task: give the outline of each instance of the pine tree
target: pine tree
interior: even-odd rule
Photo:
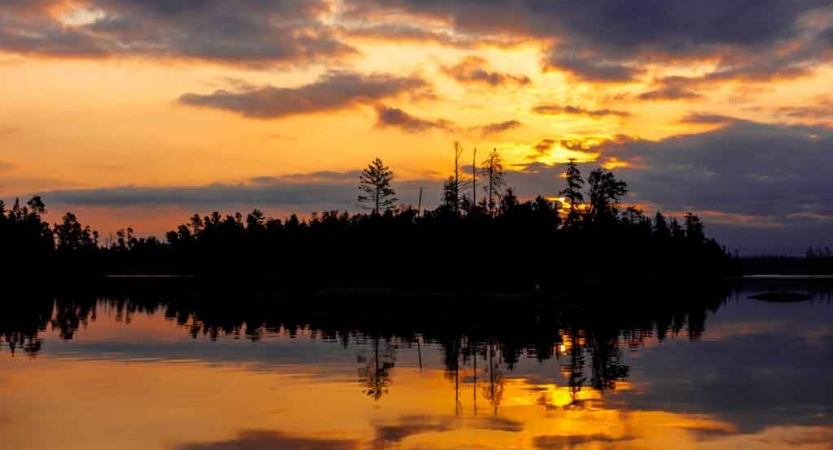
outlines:
[[[620,198],[624,196],[627,192],[627,183],[623,181],[616,179],[613,173],[599,168],[590,173],[588,178],[589,192],[589,205],[586,216],[587,219],[592,222],[608,222],[616,218],[618,213],[617,208]]]
[[[393,210],[396,205],[395,191],[391,186],[394,174],[377,156],[368,166],[359,177],[360,184],[358,189],[363,193],[358,196],[358,202],[363,205],[367,209],[371,209],[374,215],[378,215],[383,211]]]
[[[573,225],[578,222],[581,217],[580,207],[584,202],[584,197],[582,193],[584,182],[580,171],[576,163],[575,159],[570,159],[567,166],[566,177],[567,186],[564,190],[560,191],[559,195],[563,196],[570,205],[570,209],[566,221],[566,225]]]

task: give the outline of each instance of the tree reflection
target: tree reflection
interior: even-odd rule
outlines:
[[[380,338],[374,337],[372,340],[372,355],[369,357],[362,355],[357,355],[357,362],[364,365],[359,370],[359,380],[365,394],[377,401],[387,394],[392,383],[391,372],[395,365],[395,347],[387,340],[382,346]]]
[[[612,390],[631,373],[623,358],[623,348],[638,348],[650,339],[681,335],[696,341],[705,333],[708,316],[723,304],[728,291],[721,289],[676,296],[673,301],[662,296],[628,303],[615,296],[601,296],[570,303],[564,299],[542,301],[493,298],[420,299],[421,308],[403,307],[414,304],[414,299],[350,296],[342,298],[274,297],[217,291],[210,295],[187,292],[160,293],[155,289],[102,297],[82,293],[54,296],[31,294],[27,300],[8,302],[0,318],[0,340],[9,351],[36,355],[41,351],[45,330],[64,340],[74,339],[77,331],[96,319],[101,312],[126,325],[138,314],[161,314],[194,338],[218,339],[224,335],[258,341],[274,333],[338,342],[346,348],[359,344],[367,351],[358,355],[360,390],[378,402],[387,394],[393,383],[393,372],[400,348],[412,348],[414,366],[438,357],[442,361],[445,377],[454,388],[456,410],[460,413],[463,402],[487,402],[495,415],[503,401],[509,376],[524,356],[541,362],[556,358],[563,383],[570,393],[570,408],[581,408],[588,397],[582,390],[602,392]],[[425,352],[439,347],[440,355]]]

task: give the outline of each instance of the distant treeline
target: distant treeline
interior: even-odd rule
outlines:
[[[770,275],[774,274],[781,275],[833,275],[833,250],[829,247],[809,248],[804,256],[765,256],[745,257],[740,259],[744,274]]]
[[[658,214],[648,217],[635,207],[621,208],[620,202],[627,192],[627,185],[607,170],[596,169],[585,179],[574,162],[569,164],[559,202],[539,196],[533,200],[521,201],[510,188],[505,190],[499,154],[492,152],[482,168],[465,179],[458,166],[445,184],[441,205],[433,210],[397,205],[392,185],[393,173],[377,158],[360,177],[358,201],[370,210],[358,215],[340,211],[326,211],[303,220],[294,215],[285,220],[269,218],[257,210],[247,214],[196,216],[166,234],[164,242],[154,237],[138,238],[130,228],[119,231],[106,245],[101,245],[99,235],[68,212],[59,223],[51,226],[42,219],[47,209],[38,196],[23,205],[16,201],[10,210],[0,201],[0,241],[13,268],[35,275],[71,275],[128,273],[274,277],[282,286],[390,286],[418,289],[448,289],[470,291],[579,289],[588,282],[628,282],[701,277],[714,278],[739,272],[735,262],[717,242],[706,237],[702,221],[689,213],[681,221]],[[478,199],[478,181],[483,195]]]

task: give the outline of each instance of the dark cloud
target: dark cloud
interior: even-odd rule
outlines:
[[[699,125],[728,125],[741,121],[743,120],[734,117],[722,115],[714,114],[691,113],[681,118],[679,123]]]
[[[53,56],[98,57],[129,55],[193,59],[259,67],[336,60],[358,52],[343,40],[347,37],[366,37],[387,41],[408,40],[466,47],[482,45],[513,45],[533,38],[549,46],[544,56],[544,68],[563,70],[578,79],[600,82],[625,82],[640,78],[643,63],[664,63],[707,58],[720,63],[714,73],[705,76],[715,82],[730,79],[755,80],[798,76],[808,73],[820,62],[829,62],[833,54],[833,28],[829,24],[830,0],[699,0],[642,0],[638,2],[607,0],[577,3],[571,0],[348,0],[340,4],[327,0],[267,0],[256,2],[244,0],[91,0],[84,2],[87,19],[68,25],[52,14],[68,4],[60,0],[7,0],[0,4],[0,49],[8,52]],[[493,72],[467,74],[483,83],[503,83]],[[431,21],[410,20],[413,16],[431,17]],[[522,75],[512,83],[525,83]]]
[[[515,119],[507,121],[480,126],[471,128],[472,130],[479,133],[483,137],[501,133],[518,128],[523,126],[523,124]]]
[[[425,44],[426,43],[459,48],[476,48],[486,46],[504,48],[517,46],[526,40],[505,36],[482,36],[462,34],[447,30],[441,30],[429,29],[410,23],[379,22],[381,23],[364,23],[358,26],[343,27],[343,32],[350,37],[386,43],[401,42]]]
[[[815,54],[800,51],[795,54],[769,59],[763,58],[735,63],[721,64],[713,71],[704,75],[695,77],[675,76],[661,78],[654,81],[652,90],[642,93],[638,98],[642,100],[694,100],[704,97],[700,92],[726,81],[742,81],[750,83],[759,83],[782,79],[794,79],[811,75],[816,65],[817,59]]]
[[[429,86],[421,79],[413,77],[396,77],[388,75],[365,75],[348,72],[330,72],[313,83],[295,88],[283,88],[268,86],[237,91],[219,90],[207,95],[189,93],[180,97],[179,101],[185,105],[225,110],[251,118],[268,119],[295,115],[337,110],[359,103],[367,103],[408,93],[416,93],[424,90]]]
[[[263,207],[297,207],[308,211],[310,207],[318,208],[326,204],[328,208],[345,209],[350,208],[355,203],[354,192],[355,178],[340,180],[322,180],[314,176],[304,179],[289,177],[257,177],[244,184],[216,184],[205,186],[181,187],[122,187],[80,190],[64,190],[47,192],[43,194],[46,201],[68,205],[107,206],[106,207],[151,205],[164,206],[183,206],[189,208],[215,207],[239,205],[263,205]]]
[[[685,77],[676,76],[672,77],[668,77],[657,80],[653,83],[653,89],[643,93],[637,97],[641,100],[647,100],[651,101],[660,100],[694,100],[702,98],[702,95],[696,91],[699,83],[696,79]]]
[[[173,446],[174,450],[296,450],[300,449],[309,450],[353,450],[359,448],[358,442],[349,440],[332,440],[290,436],[283,433],[270,431],[247,431],[239,434],[237,438],[224,441],[206,443],[184,444]]]
[[[586,109],[581,107],[573,106],[551,105],[545,104],[532,108],[532,112],[543,115],[585,115],[595,118],[599,118],[608,116],[627,117],[631,116],[630,112],[608,109]]]
[[[626,158],[640,157],[651,167],[647,170],[629,171],[633,186],[639,195],[674,210],[692,209],[720,211],[736,214],[761,216],[774,215],[783,216],[811,211],[823,214],[833,214],[833,179],[827,176],[833,168],[833,152],[827,151],[833,143],[833,131],[826,128],[794,127],[739,121],[730,118],[705,116],[709,124],[718,120],[729,125],[714,131],[698,134],[674,137],[659,141],[634,141],[605,144],[599,148],[603,154]]]
[[[653,90],[642,93],[637,97],[641,100],[647,100],[651,101],[662,100],[694,100],[702,98],[703,96],[697,92],[680,85],[673,85],[669,86],[663,86]]]
[[[712,222],[720,222],[718,235],[727,245],[738,246],[747,251],[764,251],[777,247],[779,251],[799,252],[808,246],[828,242],[833,222],[833,179],[829,175],[833,170],[833,132],[828,128],[762,124],[722,117],[701,116],[701,121],[724,124],[721,128],[705,133],[674,137],[659,141],[629,141],[605,144],[599,148],[603,155],[639,162],[645,169],[626,170],[621,173],[628,181],[639,202],[649,202],[666,211],[705,211],[712,215]],[[781,239],[766,239],[767,235]],[[757,241],[750,239],[755,234]]]
[[[447,0],[351,0],[349,4],[366,12],[370,10],[399,11],[447,20],[459,30],[478,33],[500,32],[566,39],[567,48],[595,48],[606,54],[632,54],[647,50],[677,54],[700,54],[703,49],[716,46],[765,47],[800,35],[802,31],[801,19],[808,13],[830,6],[828,0],[742,0],[730,5],[721,0],[704,0],[697,2],[682,0],[643,0],[637,3],[608,0],[577,4],[569,0]]]
[[[331,4],[325,0],[269,0],[258,2],[239,0],[207,0],[201,1],[177,0],[91,0],[82,4],[87,8],[77,15],[86,16],[85,20],[67,26],[48,10],[67,6],[65,2],[40,0],[36,2],[7,1],[0,5],[0,49],[16,53],[56,56],[96,57],[116,55],[167,57],[205,60],[253,66],[268,66],[336,58],[356,52],[340,41],[325,23],[324,16],[330,12]]]
[[[580,57],[572,55],[560,55],[554,51],[545,61],[545,69],[550,70],[560,70],[568,73],[575,78],[580,80],[601,83],[624,83],[636,80],[643,71],[641,68],[607,61],[600,62],[596,57]]]
[[[536,448],[548,450],[551,449],[559,449],[576,447],[594,443],[605,444],[609,444],[630,441],[635,438],[627,436],[616,438],[601,434],[593,434],[589,435],[552,435],[538,436],[533,439],[533,444]]]
[[[638,66],[645,62],[668,62],[708,58],[721,61],[713,80],[733,78],[747,79],[785,75],[810,68],[813,63],[830,59],[829,49],[833,30],[804,19],[812,16],[823,21],[832,6],[828,0],[742,0],[731,2],[720,0],[644,0],[637,2],[606,0],[579,3],[569,0],[428,0],[352,0],[348,5],[363,14],[379,15],[383,12],[395,12],[429,17],[446,23],[458,32],[491,36],[525,36],[556,42],[545,56],[545,68],[564,70],[579,79],[601,82],[618,82],[631,81],[639,76]]]
[[[542,155],[551,150],[555,146],[556,141],[552,139],[544,139],[537,143],[533,148],[538,154],[538,155]]]
[[[377,126],[382,128],[389,127],[398,128],[409,133],[419,133],[435,129],[446,130],[452,130],[454,126],[453,122],[443,119],[429,120],[416,117],[400,109],[382,105],[377,106]]]
[[[60,204],[69,207],[81,206],[102,207],[145,207],[150,206],[163,207],[174,206],[197,210],[225,210],[233,208],[271,208],[303,213],[325,210],[354,210],[356,205],[356,188],[360,171],[335,172],[323,171],[309,173],[253,177],[239,184],[218,183],[201,186],[138,187],[132,186],[92,189],[63,189],[23,193],[42,195],[48,204]],[[398,196],[405,205],[409,202],[416,204],[419,187],[430,187],[435,181],[423,180],[395,181]]]
[[[786,117],[796,119],[806,119],[821,122],[829,121],[833,120],[833,97],[824,96],[816,99],[808,104],[780,107],[775,110],[777,114]]]
[[[443,68],[444,73],[461,83],[468,84],[483,84],[495,87],[502,86],[525,86],[531,84],[531,80],[526,76],[491,71],[488,62],[483,58],[476,56],[469,56],[456,65]]]

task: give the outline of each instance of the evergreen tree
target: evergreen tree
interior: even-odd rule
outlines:
[[[670,229],[665,217],[659,210],[656,214],[654,222],[654,234],[661,238],[666,238],[670,236]]]
[[[54,228],[58,243],[58,250],[68,252],[68,251],[89,250],[97,248],[98,242],[98,233],[91,230],[89,226],[84,227],[78,222],[77,217],[73,214],[68,212],[63,216],[61,224],[55,224]]]
[[[558,193],[570,204],[570,209],[566,221],[566,225],[571,226],[577,223],[581,217],[580,205],[584,204],[584,198],[582,191],[584,185],[584,181],[575,159],[570,159],[567,166],[566,177],[567,187]]]
[[[685,217],[685,235],[690,242],[701,243],[705,240],[705,235],[704,226],[701,220],[695,215],[689,212]]]
[[[366,205],[365,209],[371,209],[374,215],[378,215],[383,211],[388,211],[394,209],[396,205],[395,191],[391,185],[394,175],[388,167],[384,165],[381,159],[377,157],[364,170],[359,179],[360,183],[359,190],[363,192],[358,196],[358,203]]]
[[[589,194],[589,204],[586,216],[587,221],[600,223],[611,221],[615,219],[618,213],[617,207],[620,199],[627,193],[627,183],[616,179],[612,172],[599,168],[591,172],[588,178]]]

